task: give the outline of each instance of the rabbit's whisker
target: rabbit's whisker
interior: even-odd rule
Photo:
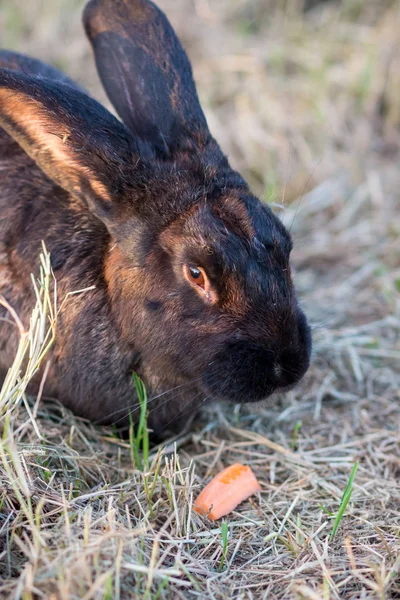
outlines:
[[[131,414],[140,409],[139,401],[138,403],[137,399],[134,403],[128,405],[102,416],[101,420],[95,421],[93,423],[100,424],[104,421],[108,420],[122,413],[124,413],[119,419],[113,422],[113,424],[116,424]],[[160,397],[165,395],[174,390],[188,386],[196,382],[198,380],[193,380],[181,385],[166,391],[156,396],[152,397],[147,400],[147,405],[152,403]],[[135,395],[135,389],[132,390],[132,395]]]
[[[203,378],[196,378],[185,383],[170,389],[158,395],[151,398],[147,403],[153,402],[163,396],[177,390],[180,390],[201,380]],[[111,416],[119,412],[126,411],[124,415],[119,418],[115,423],[116,424],[124,420],[136,412],[140,410],[139,402],[135,403],[135,404],[120,410],[110,415]],[[169,396],[162,402],[153,407],[149,412],[148,415],[150,415],[156,411],[158,411],[166,404],[172,402],[179,397],[179,394],[175,394],[173,397]],[[195,398],[202,393],[201,391],[193,397],[190,402]],[[217,377],[222,371],[220,368],[216,373]],[[211,391],[213,391],[213,387],[210,387]],[[185,407],[187,404],[185,401]]]
[[[132,410],[127,412],[126,414],[117,421],[115,422],[116,424],[121,421],[124,420],[135,412],[139,410],[141,410],[140,409],[139,404],[135,405],[135,411]],[[153,410],[149,411],[148,416],[154,412],[155,410],[159,411],[161,407],[170,402],[171,400],[169,397],[168,399],[163,401],[161,404],[156,406]],[[194,398],[195,399],[202,394],[201,390],[200,392],[196,393],[184,406],[182,410],[185,410],[186,407],[193,402]],[[175,415],[175,418],[178,418],[179,415],[181,411]],[[175,398],[177,397],[176,395]]]
[[[168,426],[180,417],[182,417],[191,412],[196,411],[207,401],[210,400],[210,396],[205,396],[199,403],[194,406],[191,404],[187,411],[186,408],[188,407],[186,406],[174,416],[171,420],[167,422],[163,428],[159,431],[159,433],[163,432]],[[194,399],[198,397],[201,394],[198,394],[192,398],[191,403],[192,403]]]
[[[121,413],[125,414],[114,423],[116,424],[127,417],[135,412],[140,409],[139,403],[137,401],[129,406],[124,407],[106,415],[103,419],[109,419]],[[167,390],[155,396],[149,398],[147,404],[148,405],[155,402],[158,399],[177,390],[181,390],[196,383],[202,379],[201,377],[190,380],[173,388]],[[149,414],[161,406],[166,402],[172,401],[177,398],[179,394],[175,394],[174,396],[168,398],[162,403],[157,405],[154,409],[149,412]]]

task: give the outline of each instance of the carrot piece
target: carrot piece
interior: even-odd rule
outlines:
[[[256,492],[261,490],[261,487],[254,475],[250,467],[237,463],[228,467],[215,476],[202,491],[197,498],[194,504],[194,510],[203,515],[207,515],[210,520],[216,520],[226,515],[231,512],[243,501]]]

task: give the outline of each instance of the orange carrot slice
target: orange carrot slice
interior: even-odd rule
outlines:
[[[228,467],[215,476],[210,482],[202,491],[194,503],[194,510],[203,515],[207,515],[210,520],[216,520],[230,513],[243,501],[256,492],[262,490],[250,467],[237,463]]]

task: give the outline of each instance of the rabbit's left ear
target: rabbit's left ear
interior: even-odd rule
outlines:
[[[93,47],[98,71],[106,92],[125,124],[134,134],[150,143],[159,156],[168,157],[181,147],[188,148],[187,141],[191,141],[192,146],[201,150],[211,138],[198,98],[188,58],[164,13],[148,0],[90,0],[85,8],[83,18],[85,29]]]
[[[106,225],[112,235],[116,235],[130,219],[138,222],[140,207],[135,188],[137,180],[142,184],[144,176],[139,146],[124,125],[94,100],[70,86],[56,81],[0,68],[0,125],[24,150],[44,173],[59,186],[83,202],[92,213]]]

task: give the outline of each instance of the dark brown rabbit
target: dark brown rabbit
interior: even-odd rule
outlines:
[[[84,25],[94,50],[98,71],[110,99],[122,119],[122,123],[59,71],[35,60],[8,52],[0,53],[0,205],[0,291],[27,326],[34,299],[29,273],[36,272],[42,239],[47,244],[58,285],[59,298],[72,291],[94,286],[90,291],[70,297],[60,315],[44,394],[58,398],[78,414],[98,422],[126,424],[129,413],[136,417],[137,402],[131,374],[136,371],[149,389],[149,425],[158,435],[181,424],[207,399],[247,402],[258,401],[299,381],[309,366],[311,339],[305,316],[299,308],[290,275],[289,256],[292,244],[288,233],[273,212],[253,196],[243,178],[233,170],[210,133],[197,96],[189,61],[164,14],[149,0],[91,0],[84,11]],[[0,322],[0,367],[3,375],[12,362],[19,334],[7,319]],[[0,317],[8,317],[3,308]]]

